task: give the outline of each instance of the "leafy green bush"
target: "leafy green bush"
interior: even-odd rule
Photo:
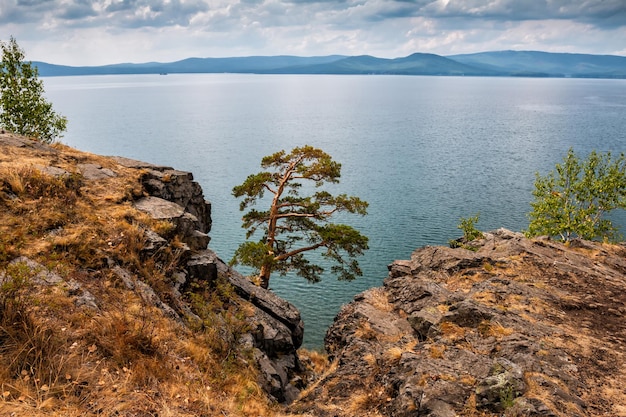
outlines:
[[[526,234],[530,237],[541,235],[558,236],[564,241],[568,241],[575,237],[586,239],[602,238],[612,240],[619,236],[618,231],[605,215],[613,210],[626,208],[626,158],[622,152],[618,158],[613,158],[610,152],[602,154],[592,151],[585,160],[581,160],[570,148],[562,163],[556,165],[556,169],[545,176],[536,174],[535,188],[533,192],[535,199],[531,204],[533,210],[529,213],[530,223]]]
[[[483,233],[478,230],[475,226],[479,219],[479,213],[475,214],[477,215],[471,217],[465,218],[460,218],[460,224],[456,227],[463,231],[465,240],[470,241],[478,239],[483,238]]]
[[[2,60],[0,66],[0,127],[14,133],[31,137],[45,143],[51,143],[66,130],[67,119],[52,110],[52,104],[46,101],[43,95],[44,91],[43,82],[38,79],[38,69],[32,66],[30,62],[24,62],[24,52],[18,45],[15,39],[11,37],[9,42],[0,42],[0,47],[2,51]]]
[[[462,247],[469,250],[475,250],[478,248],[465,244],[474,240],[483,238],[484,234],[476,228],[476,224],[479,220],[479,212],[476,215],[466,218],[461,217],[457,228],[463,231],[463,237],[459,239],[455,240],[450,240],[448,245],[452,248]]]

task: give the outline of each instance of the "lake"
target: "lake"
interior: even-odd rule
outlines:
[[[213,225],[210,246],[227,262],[245,237],[237,202],[230,191],[250,174],[259,172],[261,157],[307,144],[324,149],[342,164],[342,182],[329,190],[356,195],[370,203],[368,217],[341,217],[341,221],[353,225],[370,238],[370,249],[360,260],[365,276],[351,282],[338,281],[328,273],[319,284],[310,284],[297,276],[272,276],[271,289],[300,308],[305,322],[305,347],[321,348],[325,332],[342,304],[349,302],[356,293],[381,284],[393,259],[408,259],[413,250],[424,245],[441,245],[463,234],[456,228],[460,218],[480,213],[479,230],[490,230],[505,227],[519,232],[527,227],[535,172],[544,174],[553,169],[571,147],[583,157],[591,150],[619,152],[626,151],[626,80],[379,76],[179,74],[175,75],[123,75],[43,78],[47,96],[57,111],[69,119],[68,130],[62,142],[81,150],[106,155],[120,155],[192,172],[212,204]],[[625,233],[626,217],[622,212],[614,217]]]

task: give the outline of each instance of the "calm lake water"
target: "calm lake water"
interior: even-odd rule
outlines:
[[[120,155],[191,171],[213,205],[213,225],[210,247],[227,261],[244,237],[238,203],[230,191],[250,174],[259,171],[261,158],[277,151],[307,144],[322,148],[342,164],[342,182],[330,191],[357,195],[370,203],[369,216],[340,219],[358,228],[370,238],[370,249],[360,261],[365,276],[353,282],[342,282],[327,274],[319,284],[310,284],[297,276],[272,276],[271,288],[300,308],[305,322],[305,347],[321,348],[324,334],[342,304],[349,302],[356,293],[381,284],[393,259],[408,259],[413,250],[424,245],[440,245],[462,234],[456,227],[460,218],[480,213],[479,229],[488,230],[504,227],[517,231],[525,230],[535,171],[544,174],[555,167],[570,147],[584,156],[589,150],[626,152],[626,80],[547,79],[439,77],[265,75],[198,74],[194,75],[123,75],[44,78],[47,96],[57,111],[69,118],[68,130],[62,142],[82,150],[105,155]],[[625,233],[626,217],[622,213],[615,217]]]

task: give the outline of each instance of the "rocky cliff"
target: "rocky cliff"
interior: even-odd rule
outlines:
[[[308,412],[316,416],[347,416],[364,415],[449,417],[464,416],[626,416],[626,247],[577,240],[567,246],[547,239],[529,240],[522,235],[505,230],[497,230],[472,243],[476,251],[443,247],[425,247],[415,251],[410,260],[393,262],[383,286],[361,293],[339,313],[327,334],[325,344],[334,366],[291,408],[295,412]]]
[[[0,414],[23,415],[55,415],[162,415],[224,415],[234,411],[241,415],[273,413],[272,402],[289,403],[299,395],[301,365],[296,351],[302,343],[303,323],[296,308],[271,292],[257,287],[229,267],[208,247],[212,208],[191,173],[120,157],[104,157],[81,152],[58,144],[51,146],[4,132],[0,133],[0,350],[2,362]],[[51,338],[32,344],[38,334]]]
[[[303,324],[298,311],[289,303],[256,286],[223,263],[208,246],[212,209],[191,173],[125,158],[95,156],[60,145],[47,146],[23,137],[0,132],[0,416],[222,416],[226,415],[387,416],[626,416],[626,246],[579,241],[566,245],[546,239],[527,240],[521,234],[499,229],[461,248],[425,247],[415,251],[410,260],[392,262],[384,286],[363,292],[341,310],[325,339],[331,363],[322,373],[303,369],[297,350],[302,342]]]
[[[250,331],[241,336],[240,342],[253,350],[253,354],[261,372],[261,386],[278,402],[292,402],[300,392],[291,382],[301,368],[296,350],[302,345],[304,325],[298,310],[291,304],[277,296],[272,292],[258,287],[222,261],[215,252],[207,248],[211,223],[210,203],[204,199],[202,187],[192,179],[194,174],[121,157],[112,157],[113,160],[124,167],[141,170],[141,183],[146,194],[132,203],[134,207],[148,214],[154,219],[170,222],[175,226],[172,232],[187,245],[180,257],[181,261],[173,273],[174,279],[173,292],[177,297],[202,282],[210,286],[222,279],[233,287],[236,295],[252,305],[253,310],[246,319],[250,327]],[[146,235],[147,244],[145,250],[156,251],[172,243],[148,231]],[[184,307],[183,318],[195,317],[193,311]],[[167,305],[156,302],[168,309]]]

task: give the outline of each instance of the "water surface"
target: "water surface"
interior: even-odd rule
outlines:
[[[271,288],[300,308],[305,321],[305,346],[321,348],[324,334],[342,304],[349,302],[355,294],[373,286],[379,286],[387,273],[387,265],[396,259],[408,259],[413,250],[424,245],[439,245],[459,236],[458,220],[480,212],[479,229],[486,230],[504,227],[517,231],[525,229],[535,172],[547,173],[560,161],[570,147],[583,155],[591,150],[619,152],[626,151],[626,80],[371,76],[178,74],[174,75],[123,75],[44,78],[47,95],[57,111],[69,118],[68,130],[62,142],[82,150],[107,155],[120,155],[191,171],[213,205],[212,248],[227,261],[244,237],[237,201],[230,191],[252,173],[260,171],[260,159],[279,150],[307,144],[322,148],[343,165],[341,183],[330,190],[359,196],[370,203],[369,216],[341,218],[370,237],[370,250],[360,260],[365,276],[353,282],[341,282],[326,274],[320,284],[309,284],[297,276],[272,276]],[[626,226],[626,216],[620,215],[616,220]]]

